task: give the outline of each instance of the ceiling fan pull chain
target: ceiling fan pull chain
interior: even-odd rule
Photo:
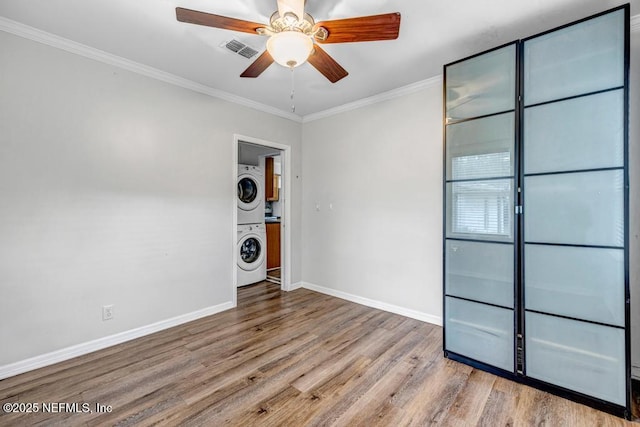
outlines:
[[[290,96],[291,102],[291,112],[295,114],[295,105],[294,96],[295,92],[294,81],[294,67],[290,67],[291,71],[291,92]]]

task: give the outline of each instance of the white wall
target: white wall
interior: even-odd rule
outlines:
[[[434,84],[416,93],[303,124],[303,162],[304,180],[302,237],[303,241],[302,266],[304,280],[309,286],[363,298],[412,311],[418,317],[441,322],[442,310],[442,84],[437,78]]]
[[[232,301],[232,252],[236,241],[231,219],[235,200],[232,147],[234,132],[293,146],[293,254],[300,251],[300,181],[300,124],[183,89],[41,44],[0,32],[0,228],[0,368],[21,360]],[[103,304],[115,305],[115,319],[105,322],[100,318]],[[292,282],[301,280],[299,260],[293,259]]]

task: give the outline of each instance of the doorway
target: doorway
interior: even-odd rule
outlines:
[[[281,290],[290,291],[290,208],[289,204],[290,190],[290,147],[282,144],[235,134],[232,149],[233,154],[234,188],[233,225],[233,235],[237,237],[240,228],[246,225],[246,215],[240,211],[238,201],[238,178],[242,168],[252,167],[263,177],[260,187],[259,219],[256,227],[265,229],[264,260],[264,274],[260,276],[252,276],[252,280],[261,281],[266,280],[280,285]],[[233,243],[233,304],[237,305],[237,288],[248,284],[244,271],[240,270],[241,247],[236,237]]]
[[[264,157],[265,197],[265,222],[267,247],[266,262],[266,280],[273,283],[281,284],[281,236],[282,206],[283,202],[280,196],[282,185],[282,157],[279,151],[278,153],[270,153]]]

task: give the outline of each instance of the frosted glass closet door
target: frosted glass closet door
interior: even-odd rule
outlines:
[[[616,404],[625,405],[625,266],[624,61],[624,9],[531,39],[524,41],[524,113],[523,117],[524,201],[524,297],[525,319],[525,372],[528,376]]]
[[[454,120],[467,119],[512,110],[514,106],[516,73],[515,60],[515,44],[503,48],[494,50],[454,64],[447,66],[445,86],[446,98],[446,116],[447,122]]]
[[[514,258],[515,128],[516,45],[512,44],[471,58],[446,67],[445,87],[446,91],[445,208],[445,350],[510,372],[514,372]]]

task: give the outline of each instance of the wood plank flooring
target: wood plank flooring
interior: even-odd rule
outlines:
[[[237,308],[65,362],[0,381],[0,403],[40,403],[40,412],[28,414],[0,412],[0,425],[58,425],[91,426],[99,425],[262,426],[421,426],[435,424],[458,426],[492,426],[545,425],[552,426],[639,425],[442,358],[442,328],[303,289],[285,293],[276,284],[263,283],[239,289]],[[73,407],[52,406],[58,413],[44,413],[42,403],[89,403],[91,413],[75,413]],[[98,413],[96,403],[112,406],[111,412]]]

